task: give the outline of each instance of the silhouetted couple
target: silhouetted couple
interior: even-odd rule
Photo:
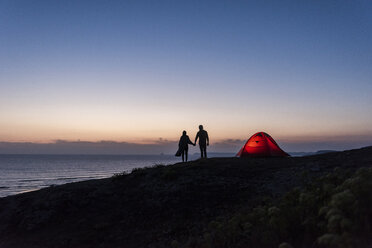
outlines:
[[[182,161],[184,162],[188,160],[188,145],[190,144],[194,146],[195,146],[198,139],[199,139],[199,145],[201,153],[201,158],[207,158],[207,154],[206,149],[208,145],[209,147],[209,139],[207,131],[204,130],[202,125],[199,125],[199,131],[196,136],[195,139],[195,143],[191,142],[190,138],[189,137],[186,133],[186,131],[183,131],[183,135],[180,138],[179,144],[179,148],[176,154],[176,156],[182,156]]]

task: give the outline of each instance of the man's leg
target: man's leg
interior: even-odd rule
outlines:
[[[203,146],[201,144],[200,146],[201,158],[203,158]]]
[[[206,158],[206,145],[201,145],[200,148],[201,152],[201,156],[202,158]]]

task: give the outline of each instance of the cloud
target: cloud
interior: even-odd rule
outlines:
[[[145,140],[141,143],[121,142],[105,140],[95,142],[87,141],[78,141],[56,140],[50,143],[16,142],[0,142],[0,154],[162,154],[174,154],[178,147],[178,141],[170,140],[161,138],[154,140]],[[312,152],[320,150],[344,150],[358,148],[372,145],[372,136],[346,136],[344,137],[327,137],[312,139],[280,140],[276,140],[281,148],[288,152]],[[247,140],[239,139],[224,139],[211,144],[208,149],[209,152],[228,153],[237,153]],[[190,147],[189,151],[191,154],[199,152],[199,147]]]
[[[282,142],[278,142],[279,146],[286,151],[291,152],[315,152],[321,150],[335,150],[340,151],[360,148],[372,145],[372,139],[368,140],[350,140],[338,141],[334,140],[314,141],[300,141],[290,142],[292,141],[286,142],[287,141]]]
[[[171,153],[175,153],[177,146],[177,142],[171,141],[163,140],[148,144],[141,144],[125,142],[107,141],[89,142],[91,141],[75,141],[57,140],[51,143],[14,142],[0,142],[0,153],[3,154],[150,154]]]
[[[280,147],[284,150],[288,152],[315,152],[321,150],[339,150],[339,151],[364,147],[372,145],[372,135],[348,135],[348,136],[318,137],[298,137],[295,139],[277,139],[276,141]],[[247,139],[226,139],[213,143],[210,150],[216,152],[238,152],[245,143],[246,143]]]
[[[169,154],[174,154],[178,147],[178,141],[174,141],[160,138],[156,140],[147,140],[141,141],[147,143],[132,143],[128,142],[106,141],[106,140],[94,142],[88,141],[78,141],[56,140],[50,143],[17,142],[0,142],[0,154],[162,154],[160,153]],[[244,144],[244,140],[237,140],[227,139],[213,144],[209,147],[209,151],[212,152],[234,153]],[[199,148],[190,146],[190,153],[194,153],[199,152]]]

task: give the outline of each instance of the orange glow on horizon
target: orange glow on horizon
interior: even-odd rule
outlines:
[[[223,114],[216,110],[211,111],[204,115],[199,112],[193,113],[192,109],[185,110],[185,116],[181,116],[177,111],[169,109],[162,109],[154,114],[147,111],[136,111],[126,108],[122,110],[108,110],[94,106],[87,106],[86,111],[79,110],[61,111],[51,109],[47,111],[29,109],[21,112],[15,112],[8,111],[0,121],[0,141],[50,143],[56,140],[97,142],[103,140],[107,141],[124,142],[143,144],[152,144],[161,141],[177,141],[185,129],[192,140],[197,133],[199,124],[203,124],[209,135],[212,143],[221,142],[229,139],[246,141],[254,133],[263,131],[269,134],[276,140],[280,142],[306,142],[328,140],[363,140],[372,137],[372,127],[365,122],[358,123],[347,120],[340,122],[336,119],[330,120],[316,121],[309,116],[308,119],[281,117],[275,114],[266,116],[259,111],[253,112],[249,117],[242,112],[229,112]],[[28,114],[22,115],[25,111]]]

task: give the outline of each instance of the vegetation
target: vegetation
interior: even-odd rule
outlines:
[[[340,248],[365,247],[372,242],[371,234],[372,220],[372,168],[362,168],[352,174],[348,171],[337,169],[333,172],[328,174],[307,185],[302,189],[295,188],[276,202],[270,201],[266,204],[258,206],[250,210],[243,209],[226,218],[222,216],[210,222],[203,235],[196,246],[201,247],[278,247],[329,247]]]

